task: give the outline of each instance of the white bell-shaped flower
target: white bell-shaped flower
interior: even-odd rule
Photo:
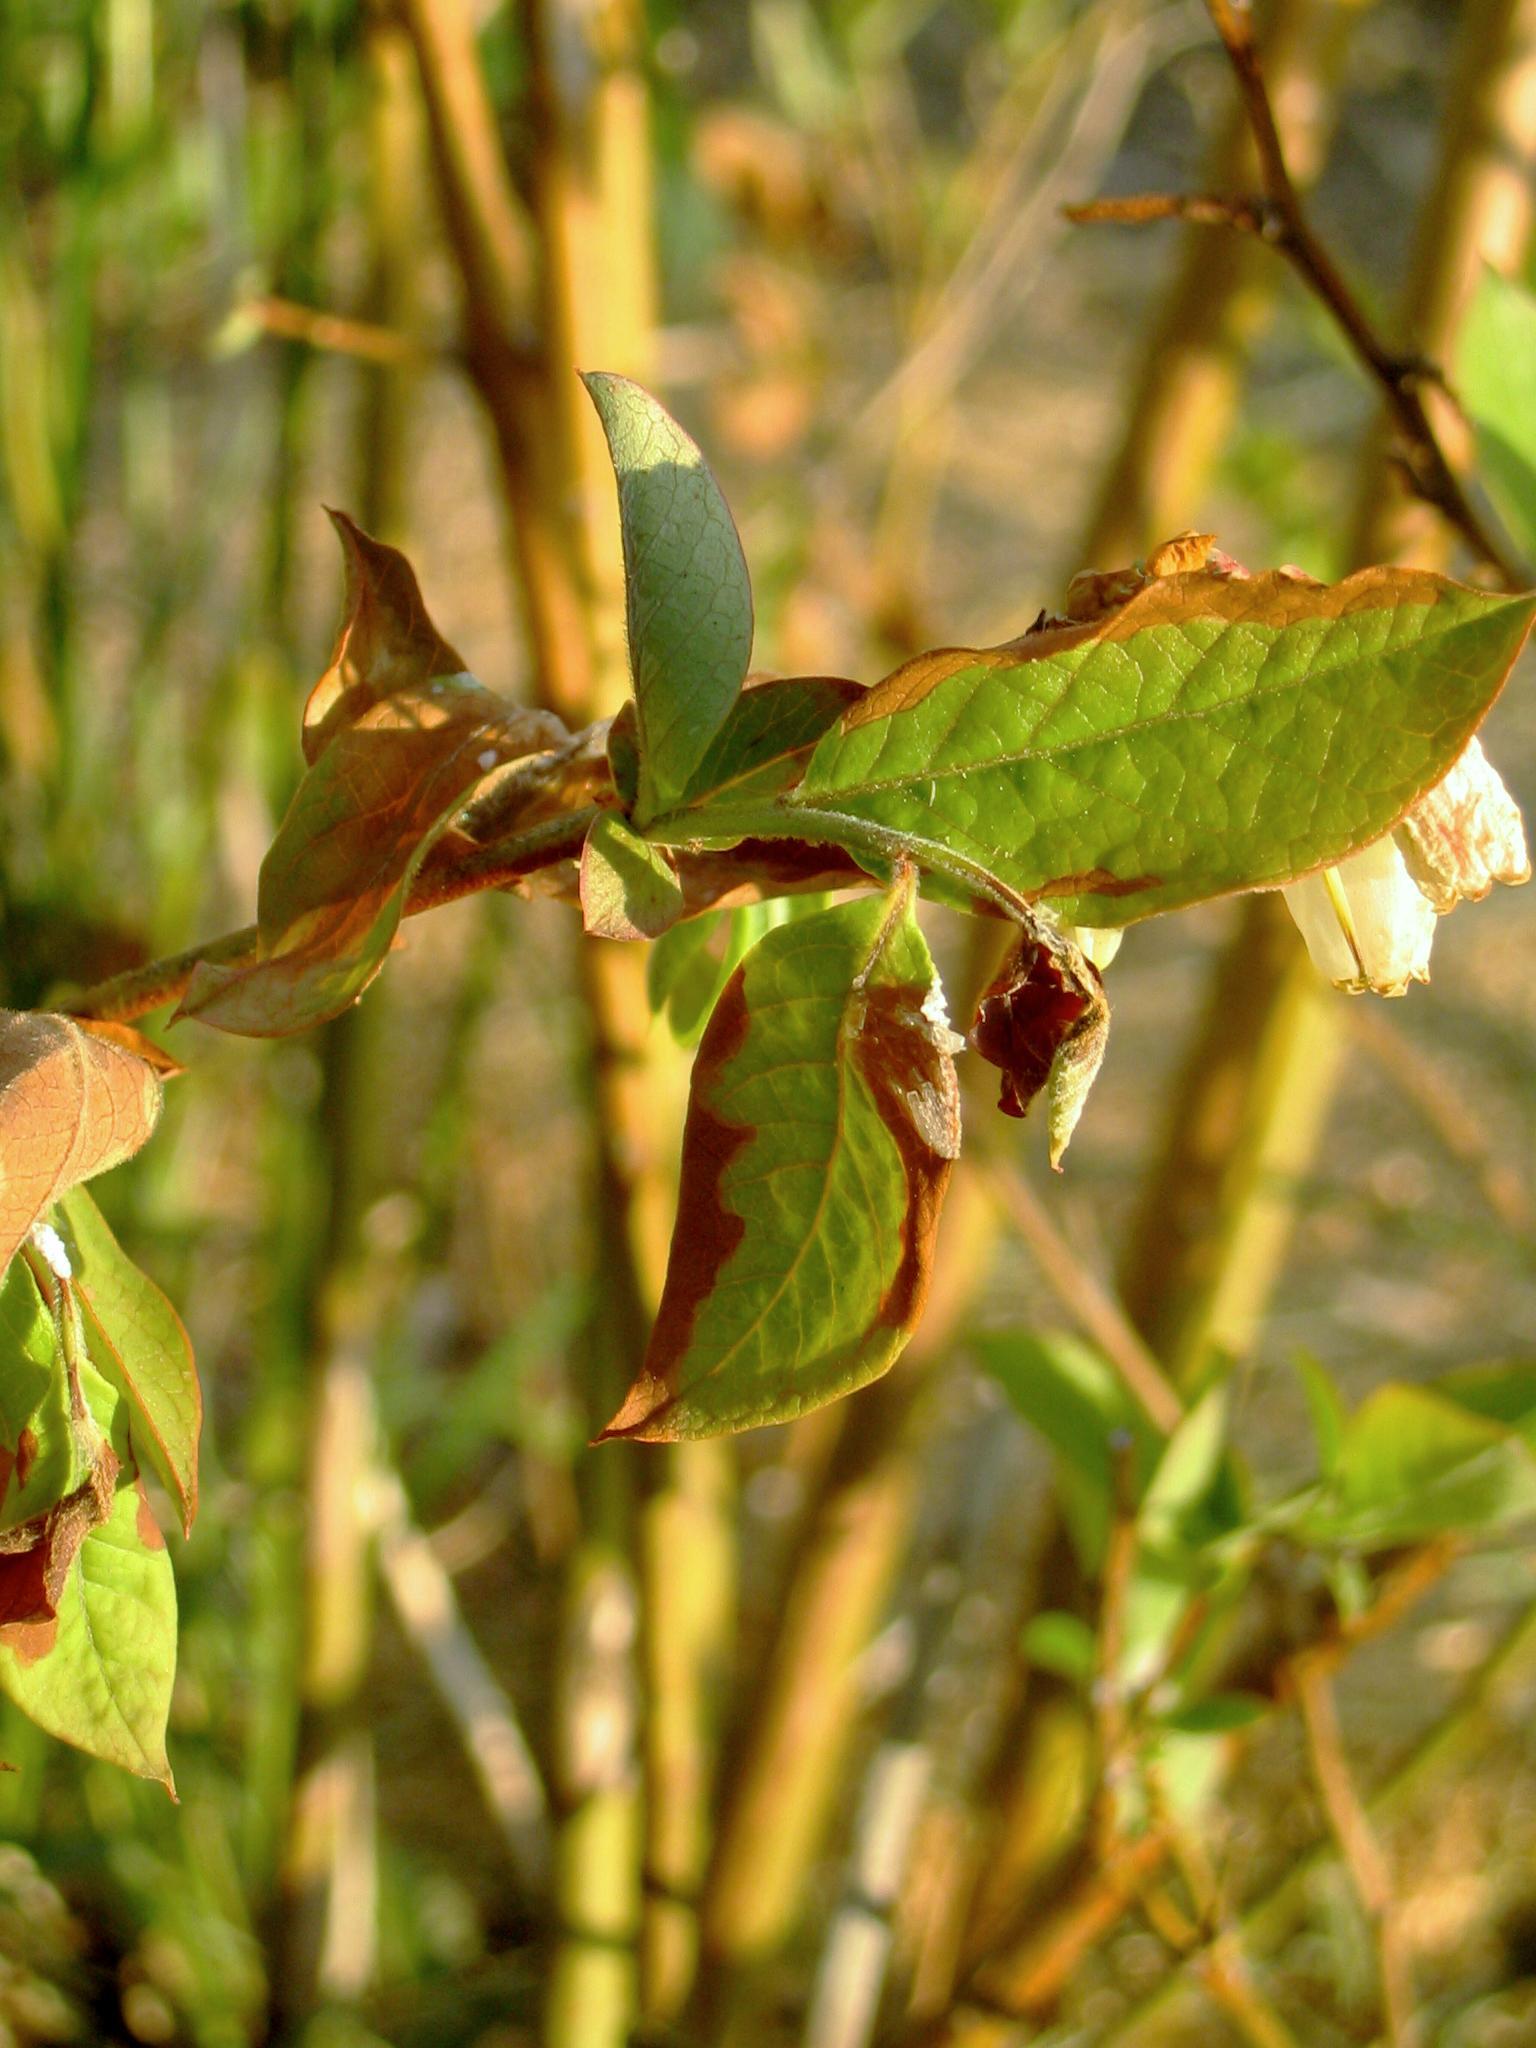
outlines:
[[[1314,963],[1337,987],[1400,996],[1411,980],[1426,981],[1436,918],[1463,900],[1481,900],[1496,882],[1520,883],[1531,873],[1520,812],[1474,738],[1445,779],[1416,803],[1394,832],[1343,861],[1287,887],[1283,893]]]
[[[1426,981],[1436,918],[1433,908],[1414,883],[1394,839],[1388,835],[1340,864],[1306,877],[1283,892],[1316,967],[1337,986],[1356,992],[1368,990],[1385,995],[1403,995],[1410,980]]]

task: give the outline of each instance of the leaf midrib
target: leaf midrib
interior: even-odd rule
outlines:
[[[1358,663],[1379,663],[1407,649],[1387,647],[1374,654],[1308,665],[1296,678],[1267,685],[1259,684],[1221,703],[1198,708],[1175,706],[1163,712],[1133,719],[1058,745],[1031,745],[969,761],[880,777],[867,777],[846,785],[813,785],[814,757],[805,779],[780,799],[787,809],[816,808],[816,797],[843,796],[861,797],[920,784],[960,779],[981,772],[1039,761],[1065,766],[1071,755],[1176,723],[1194,725],[1288,694],[1295,694]],[[1009,672],[985,667],[970,672],[977,678],[938,744],[943,745],[988,678]],[[1042,710],[1041,721],[1057,713],[1094,653],[1106,643],[1099,642],[1078,665],[1066,671],[1066,686],[1054,702]],[[1180,679],[1186,690],[1227,635],[1223,634]],[[884,723],[888,732],[881,742],[882,752],[892,726],[916,706],[907,706],[863,723]],[[1439,645],[1473,622],[1460,619],[1434,638]],[[859,728],[838,735],[839,743],[851,740]],[[935,686],[935,694],[957,678],[951,675]],[[1245,630],[1235,622],[1226,633]],[[1029,664],[1021,664],[1016,673],[1026,673]]]

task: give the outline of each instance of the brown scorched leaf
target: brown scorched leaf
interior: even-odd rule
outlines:
[[[327,508],[343,548],[345,583],[343,620],[329,666],[310,693],[303,715],[302,746],[311,767],[338,732],[357,723],[373,705],[423,682],[466,674],[466,662],[438,633],[426,609],[414,571],[404,553],[367,535],[346,513]]]
[[[999,1107],[1010,1116],[1023,1117],[1038,1092],[1046,1090],[1050,1164],[1058,1168],[1108,1044],[1109,1011],[1099,973],[1074,944],[1044,926],[1022,930],[1018,941],[979,1003],[970,1035],[971,1046],[1003,1073]]]
[[[0,1273],[4,1270],[33,1225],[67,1189],[121,1162],[142,1147],[153,1129],[161,1106],[161,1084],[155,1068],[136,1052],[59,1014],[0,1011]]]
[[[267,1037],[305,1030],[340,1013],[367,988],[393,944],[409,890],[424,858],[485,781],[510,762],[561,744],[565,728],[548,713],[509,705],[462,671],[458,657],[434,631],[405,558],[337,520],[348,558],[348,616],[331,666],[312,695],[306,712],[305,749],[311,762],[262,867],[258,900],[258,951],[255,961],[230,968],[200,962],[179,1013],[234,1032]]]

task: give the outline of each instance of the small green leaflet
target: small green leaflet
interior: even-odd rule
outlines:
[[[813,747],[851,705],[868,694],[864,686],[844,678],[800,676],[764,679],[746,687],[681,793],[679,804],[772,798],[797,780]]]
[[[75,1457],[67,1428],[63,1374],[57,1364],[58,1342],[53,1321],[24,1258],[16,1258],[0,1283],[0,1530],[8,1529],[46,1511],[70,1486]]]
[[[612,811],[602,813],[589,829],[580,860],[579,885],[584,927],[590,935],[622,940],[657,938],[675,924],[683,913],[684,899],[675,864],[663,850],[636,837]]]
[[[131,1437],[135,1453],[152,1467],[177,1504],[185,1533],[189,1535],[197,1504],[197,1452],[202,1416],[201,1394],[187,1332],[169,1301],[123,1252],[89,1193],[82,1187],[71,1191],[59,1204],[73,1268],[73,1282],[82,1305],[89,1354],[103,1376],[120,1387],[129,1404]]]
[[[1378,838],[1452,765],[1498,692],[1536,614],[1536,596],[1496,597],[1421,571],[1377,567],[1330,587],[1279,572],[1235,579],[1204,570],[1165,576],[1095,623],[1047,629],[995,650],[943,650],[918,657],[850,707],[776,808],[785,829],[859,848],[903,843],[922,869],[960,885],[991,879],[1016,898],[1050,900],[1068,922],[1115,926],[1230,891],[1282,883]],[[747,832],[768,829],[743,809],[732,822]]]
[[[598,372],[583,380],[601,419],[617,477],[625,569],[629,652],[638,716],[640,759],[637,822],[677,805],[737,700],[750,659],[753,625],[750,581],[739,538],[726,502],[696,445],[649,394],[626,378]]]
[[[1434,1387],[1389,1383],[1377,1388],[1345,1424],[1337,1462],[1321,1494],[1299,1519],[1294,1532],[1317,1544],[1337,1543],[1364,1550],[1389,1548],[1460,1530],[1488,1530],[1536,1514],[1536,1457],[1521,1431],[1456,1400],[1454,1377]]]
[[[910,872],[888,896],[859,899],[776,928],[757,944],[730,978],[706,1030],[694,1067],[684,1138],[681,1190],[668,1274],[650,1350],[633,1388],[605,1435],[660,1440],[716,1434],[791,1418],[870,1381],[888,1368],[910,1337],[926,1294],[940,1205],[959,1142],[958,1088],[933,965],[914,917]]]

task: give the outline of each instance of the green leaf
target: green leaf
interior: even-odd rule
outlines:
[[[1092,1683],[1098,1658],[1098,1647],[1093,1631],[1081,1617],[1062,1610],[1046,1610],[1033,1616],[1022,1631],[1020,1652],[1028,1662],[1085,1689]]]
[[[588,934],[619,940],[653,939],[668,930],[684,913],[684,897],[675,864],[663,850],[636,837],[613,812],[604,812],[592,823],[582,849],[579,886],[584,926]]]
[[[886,1370],[907,1342],[927,1291],[938,1212],[959,1140],[958,1093],[948,1028],[935,1017],[937,986],[931,958],[913,916],[910,875],[888,898],[861,898],[770,931],[732,976],[712,1016],[695,1062],[685,1134],[680,1198],[668,1274],[649,1353],[631,1392],[605,1434],[656,1440],[721,1433],[793,1417],[867,1382]]]
[[[1518,1430],[1527,1440],[1536,1443],[1536,1363],[1518,1362],[1460,1368],[1435,1381],[1433,1390],[1473,1412]]]
[[[694,1046],[716,1001],[745,954],[771,929],[814,915],[826,908],[830,899],[822,892],[751,903],[736,910],[691,919],[663,934],[651,949],[646,980],[653,1014],[665,1013],[670,1031],[681,1045]]]
[[[13,1642],[0,1648],[0,1688],[45,1731],[97,1757],[173,1788],[164,1737],[175,1669],[176,1597],[172,1567],[139,1484],[122,1484],[114,1495],[108,1519],[86,1533],[64,1586],[56,1620],[6,1632]]]
[[[1158,1716],[1159,1726],[1178,1732],[1194,1735],[1227,1733],[1250,1727],[1274,1712],[1274,1702],[1252,1693],[1233,1692],[1213,1694],[1163,1712]]]
[[[1320,1470],[1324,1477],[1330,1477],[1337,1469],[1348,1424],[1346,1409],[1332,1378],[1327,1369],[1315,1355],[1303,1350],[1294,1354],[1293,1362],[1302,1383],[1317,1445]]]
[[[1342,1446],[1332,1496],[1323,1498],[1297,1526],[1313,1541],[1345,1543],[1360,1548],[1390,1547],[1457,1530],[1489,1529],[1536,1512],[1536,1459],[1520,1435],[1426,1387],[1392,1384],[1377,1388],[1349,1421]]]
[[[131,1440],[135,1453],[152,1467],[177,1504],[185,1533],[190,1533],[197,1506],[197,1455],[202,1416],[201,1394],[188,1334],[168,1299],[123,1252],[88,1191],[78,1187],[60,1202],[77,1294],[82,1302],[89,1353],[103,1376],[119,1386],[129,1403]]]
[[[1082,1560],[1091,1571],[1102,1561],[1114,1504],[1119,1442],[1131,1445],[1130,1477],[1134,1494],[1139,1498],[1155,1467],[1163,1442],[1100,1351],[1065,1332],[1012,1331],[979,1335],[973,1342],[979,1361],[1000,1384],[1013,1406],[1059,1455],[1064,1512]]]
[[[722,494],[697,447],[654,398],[628,379],[601,372],[583,378],[601,420],[617,477],[626,578],[626,606],[630,659],[638,713],[640,757],[637,821],[678,804],[737,700],[749,661],[754,627],[750,584],[740,540]]]
[[[826,677],[770,678],[746,687],[677,799],[682,806],[708,797],[718,800],[762,799],[775,796],[798,780],[813,747],[851,705],[867,695],[866,687],[851,680]]]
[[[1139,1521],[1143,1536],[1150,1541],[1176,1540],[1213,1492],[1223,1467],[1229,1404],[1229,1382],[1222,1380],[1211,1386],[1179,1422],[1167,1442],[1141,1502]]]
[[[1188,1733],[1169,1727],[1160,1727],[1147,1741],[1148,1761],[1155,1761],[1159,1799],[1168,1816],[1185,1828],[1198,1828],[1228,1780],[1230,1760],[1229,1746],[1224,1733]]]
[[[15,1259],[0,1284],[0,1531],[27,1521],[54,1505],[70,1485],[74,1459],[65,1420],[63,1371],[58,1362],[58,1341],[52,1318],[24,1259]]]
[[[816,749],[802,779],[777,806],[786,822],[855,851],[905,848],[921,867],[959,889],[992,880],[1019,899],[1050,899],[1069,923],[1117,925],[1237,889],[1271,886],[1338,859],[1384,833],[1450,768],[1495,697],[1536,613],[1536,596],[1496,597],[1417,570],[1377,567],[1331,587],[1275,572],[1240,580],[1201,570],[1164,576],[1094,623],[1046,629],[994,650],[946,650],[919,656],[855,703]],[[745,832],[765,829],[743,806],[734,821]]]
[[[1456,380],[1459,397],[1476,427],[1481,470],[1494,502],[1528,559],[1536,556],[1536,385],[1531,374],[1536,358],[1536,296],[1491,269],[1484,270],[1462,329]]]

